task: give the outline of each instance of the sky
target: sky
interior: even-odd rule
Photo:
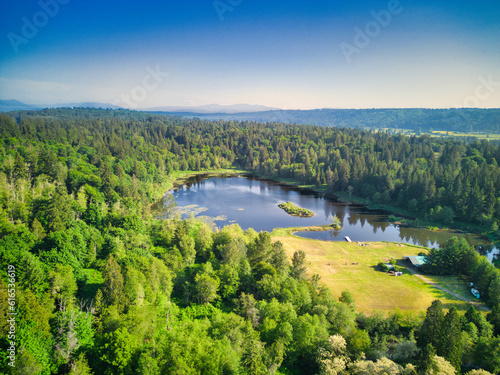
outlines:
[[[362,1],[346,0],[285,1],[271,0],[99,0],[1,0],[0,5],[0,99],[15,99],[32,105],[83,102],[100,102],[138,109],[162,106],[197,106],[217,103],[223,105],[245,103],[287,109],[342,108],[436,108],[465,107],[500,108],[500,4],[498,0],[473,1],[450,0],[437,1],[417,0]]]

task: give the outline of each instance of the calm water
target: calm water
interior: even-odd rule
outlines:
[[[302,237],[322,240],[343,241],[345,236],[349,236],[352,240],[361,242],[378,241],[398,242],[430,247],[437,247],[453,236],[466,237],[470,244],[478,246],[478,250],[491,259],[498,251],[488,240],[479,236],[448,231],[432,231],[425,229],[395,225],[388,221],[388,214],[384,212],[369,210],[362,206],[337,202],[306,192],[270,181],[244,177],[212,178],[198,176],[189,179],[170,192],[176,199],[179,211],[185,215],[192,211],[197,217],[213,220],[218,227],[237,222],[243,229],[253,228],[257,231],[270,231],[278,227],[291,227],[332,224],[332,213],[342,221],[342,229],[338,231],[310,232],[300,232],[296,234]],[[289,201],[299,206],[312,210],[316,215],[310,218],[292,217],[277,206],[284,201]]]

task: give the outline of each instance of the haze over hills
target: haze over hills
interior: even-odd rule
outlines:
[[[277,108],[260,105],[253,105],[241,103],[241,104],[226,105],[213,104],[198,106],[165,106],[137,109],[141,111],[154,112],[185,113],[204,114],[208,114],[219,113],[226,114],[245,113],[262,112],[274,110],[279,110]],[[6,112],[18,110],[24,110],[48,108],[107,108],[114,109],[125,108],[108,103],[96,102],[81,102],[67,103],[45,104],[37,105],[27,104],[17,100],[0,100],[0,112]]]
[[[37,105],[31,104],[27,104],[17,100],[0,100],[0,112],[7,112],[19,110],[34,110],[46,108],[72,108],[76,107],[89,108],[106,108],[117,109],[121,107],[119,107],[108,103],[92,102],[71,103],[49,104],[43,104]]]
[[[239,104],[229,105],[225,106],[217,104],[209,104],[211,105],[195,106],[166,106],[149,108],[142,110],[145,111],[164,112],[175,113],[188,113],[211,114],[217,113],[228,114],[246,113],[263,112],[271,111],[280,109],[276,108],[260,105]]]
[[[500,133],[500,109],[438,109],[411,108],[407,109],[325,109],[303,110],[274,110],[261,112],[225,114],[219,113],[211,114],[181,113],[186,117],[197,117],[209,120],[213,120],[271,122],[328,126],[376,129],[377,128],[402,129],[408,129],[416,131],[429,131],[433,130],[446,131]],[[172,112],[168,114],[177,114]]]
[[[283,110],[259,105],[239,104],[225,106],[217,104],[198,106],[165,106],[142,109],[138,111],[160,113],[191,118],[195,117],[208,120],[212,120],[270,122],[342,127],[366,129],[408,129],[414,131],[434,131],[477,132],[500,134],[500,109],[481,109],[473,108],[439,109],[412,108],[404,109],[324,109],[302,110]],[[94,102],[66,103],[43,106],[31,105],[15,100],[0,100],[0,112],[6,112],[18,110],[36,110],[44,108],[95,108],[120,109],[120,107],[107,103]]]
[[[12,99],[10,100],[0,100],[0,112],[6,112],[18,110],[22,110],[39,109],[44,107],[26,104],[17,100]]]

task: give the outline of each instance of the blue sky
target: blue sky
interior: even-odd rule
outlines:
[[[136,108],[170,105],[192,105],[249,103],[289,109],[401,107],[500,107],[500,5],[499,1],[429,1],[423,0],[357,1],[337,0],[308,2],[301,0],[284,1],[270,0],[154,0],[133,1],[55,0],[25,1],[3,0],[0,5],[0,99],[15,99],[34,104],[51,104],[65,102],[98,101]]]

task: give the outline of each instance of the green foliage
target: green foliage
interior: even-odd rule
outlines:
[[[420,374],[436,374],[439,370],[439,368],[436,359],[436,353],[435,349],[432,344],[428,343],[423,349],[419,357],[418,365],[418,369]]]
[[[72,217],[72,213],[70,209],[70,199],[67,194],[66,189],[62,184],[61,186],[57,186],[54,194],[49,202],[47,209],[47,213],[48,229],[51,231],[61,231],[65,230],[67,226],[71,221]]]
[[[397,136],[346,129],[216,121],[208,122],[138,112],[83,109],[58,109],[23,113],[19,126],[7,115],[0,115],[0,264],[5,271],[10,264],[16,267],[18,373],[32,374],[227,374],[332,373],[336,372],[413,374],[410,363],[417,358],[422,373],[448,373],[466,362],[498,374],[498,299],[500,295],[500,273],[461,241],[454,238],[440,250],[431,252],[430,265],[439,273],[460,273],[468,275],[493,308],[487,320],[472,308],[461,319],[452,308],[445,316],[439,303],[432,304],[423,322],[397,313],[390,317],[357,315],[351,294],[343,292],[339,303],[317,277],[306,279],[305,252],[297,251],[290,262],[282,242],[274,242],[268,232],[258,233],[232,225],[216,230],[196,220],[171,217],[176,203],[163,194],[177,170],[236,167],[310,184],[333,193],[339,191],[399,206],[444,224],[459,220],[493,229],[500,219],[500,200],[497,192],[500,156],[497,145],[485,142],[465,143],[459,141]],[[6,333],[7,289],[4,274],[0,280],[2,331]],[[0,336],[0,352],[6,353],[7,340]],[[10,372],[2,353],[0,372]]]
[[[439,275],[448,274],[469,276],[475,288],[479,290],[481,297],[492,306],[500,302],[500,271],[484,257],[481,257],[467,242],[464,238],[451,237],[441,249],[432,249],[426,257],[426,264],[422,267],[425,272]]]
[[[383,272],[388,272],[389,270],[389,268],[386,263],[382,262],[379,262],[377,266],[380,271]]]
[[[347,290],[342,292],[340,298],[339,296],[339,301],[344,304],[345,304],[354,310],[355,306],[355,302],[353,297],[351,293]]]
[[[467,322],[471,323],[477,328],[478,336],[481,337],[489,337],[493,336],[493,332],[494,328],[491,323],[483,314],[478,311],[474,305],[470,305],[464,316]],[[494,310],[488,315],[488,317],[492,315]]]
[[[307,217],[311,217],[315,215],[313,211],[303,208],[299,207],[295,205],[291,202],[285,202],[280,204],[279,203],[279,207],[289,214],[293,216]]]
[[[350,332],[346,336],[347,346],[348,350],[353,356],[358,357],[367,351],[371,344],[371,340],[369,335],[366,331],[355,328]]]
[[[231,338],[224,338],[217,339],[210,334],[210,323],[206,321],[194,320],[196,321],[186,321],[179,325],[166,337],[162,346],[162,350],[164,354],[162,370],[162,374],[196,374],[205,373],[209,374],[230,373],[238,373],[242,366],[252,366],[252,364],[242,360],[241,348],[236,347],[232,342]],[[244,348],[251,347],[251,340]]]
[[[456,368],[454,369],[460,370],[462,361],[463,351],[461,339],[461,326],[460,317],[454,305],[448,312],[445,317],[441,331],[440,345],[438,352]]]
[[[306,255],[304,251],[300,250],[293,254],[292,261],[292,266],[291,273],[292,277],[293,277],[299,280],[305,279],[307,271],[306,260]]]
[[[482,368],[492,373],[500,373],[500,337],[490,338],[483,337],[479,341],[475,349],[475,363]]]
[[[228,299],[236,296],[238,290],[240,285],[240,278],[237,269],[227,264],[223,264],[217,273],[217,276],[220,281],[220,296],[225,299]]]
[[[432,303],[432,304],[427,310],[426,317],[421,326],[418,334],[417,341],[420,348],[426,348],[430,344],[435,349],[441,346],[441,330],[443,326],[444,318],[443,309],[441,301],[437,300]]]
[[[442,207],[438,205],[434,208],[431,208],[429,212],[429,219],[436,222],[440,222],[447,225],[451,225],[453,223],[455,216],[455,214],[452,208],[446,206]]]
[[[72,365],[69,374],[72,375],[93,375],[93,373],[84,354],[82,352]]]
[[[50,270],[48,275],[50,292],[62,309],[73,306],[74,302],[74,296],[77,289],[76,280],[73,273],[73,268],[69,265],[56,264],[52,270]]]
[[[195,241],[195,247],[197,255],[205,258],[208,258],[210,250],[211,250],[214,242],[213,239],[213,233],[210,227],[207,224],[203,223],[199,225]]]
[[[120,265],[116,261],[113,256],[109,256],[103,271],[103,277],[104,281],[103,288],[103,295],[105,300],[107,304],[111,305],[115,305],[120,310],[123,306],[125,297],[124,292],[124,279],[122,274]]]
[[[494,331],[495,336],[500,336],[500,304],[495,304],[497,305],[494,305],[491,312],[487,314],[487,320],[492,324]]]
[[[255,242],[248,247],[248,258],[250,265],[254,266],[260,262],[266,262],[270,260],[272,256],[272,250],[271,237],[268,232],[260,232],[255,241]]]
[[[288,257],[282,243],[279,241],[273,242],[273,249],[271,258],[269,261],[270,263],[278,273],[284,274],[288,274],[290,267]]]
[[[107,373],[130,373],[131,359],[136,349],[135,345],[136,341],[132,335],[123,327],[111,333],[106,333],[104,337],[106,342],[103,347],[101,359],[105,364],[109,365]]]
[[[423,268],[427,272],[441,275],[446,274],[450,274],[454,275],[463,274],[470,275],[474,265],[478,260],[478,255],[469,245],[465,238],[453,237],[446,241],[444,246],[438,250],[432,249],[426,259],[426,263]]]
[[[37,293],[43,290],[47,287],[46,276],[46,268],[44,264],[40,260],[40,259],[31,253],[25,252],[20,260],[19,265],[19,269],[21,277],[19,280],[20,284],[25,288]]]
[[[213,277],[206,273],[202,274],[197,274],[195,278],[195,289],[197,297],[200,303],[207,304],[213,301],[218,297],[217,293],[220,283],[218,279]]]

